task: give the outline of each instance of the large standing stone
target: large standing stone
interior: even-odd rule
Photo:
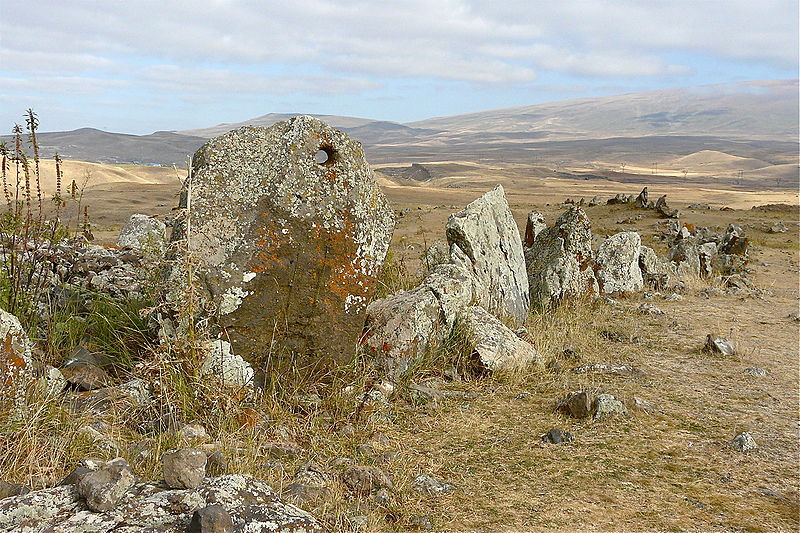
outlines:
[[[543,230],[537,235],[532,247],[526,255],[528,280],[530,285],[530,297],[532,304],[545,307],[565,297],[597,293],[597,284],[592,268],[592,251],[591,246],[592,238],[591,225],[587,216],[578,206],[572,206],[556,221],[555,225]]]
[[[268,128],[244,127],[208,141],[193,157],[193,172],[182,198],[186,217],[177,221],[172,240],[185,240],[191,262],[194,281],[203,301],[237,354],[255,365],[257,373],[266,371],[267,364],[285,366],[289,361],[304,367],[308,373],[352,357],[363,327],[366,307],[386,255],[394,224],[391,208],[376,183],[359,143],[313,117],[301,116]],[[186,267],[180,266],[172,298],[178,307],[185,298]]]
[[[514,220],[502,187],[498,186],[469,204],[462,210],[450,216],[446,226],[446,235],[451,248],[451,259],[453,263],[462,265],[487,287],[491,297],[487,304],[488,310],[497,315],[509,317],[517,324],[523,323],[527,316],[530,304],[528,280],[525,269],[525,262],[519,230]]]
[[[639,259],[641,244],[641,238],[637,232],[622,232],[611,236],[604,241],[599,248],[595,260],[598,268],[596,274],[598,284],[602,293],[607,294],[621,294],[637,292],[643,289],[643,278],[639,263]]]

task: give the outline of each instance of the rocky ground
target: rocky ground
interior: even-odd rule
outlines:
[[[674,226],[663,209],[636,207],[635,197],[613,202],[585,200],[583,210],[596,237],[590,246],[597,251],[606,236],[632,231],[661,258],[669,257],[684,226],[693,238],[702,226],[722,244],[732,223],[751,241],[746,263],[734,279],[674,272],[670,284],[596,298],[577,294],[552,311],[533,311],[514,327],[520,339],[535,349],[537,364],[493,374],[472,371],[457,335],[429,357],[420,358],[405,377],[382,381],[368,364],[347,369],[331,383],[254,395],[241,389],[221,389],[209,379],[182,380],[178,372],[193,356],[176,349],[143,358],[138,364],[105,370],[97,345],[80,343],[68,354],[47,354],[44,360],[61,369],[67,388],[52,371],[40,369],[33,410],[0,426],[0,430],[0,530],[131,531],[147,528],[206,531],[237,530],[249,523],[267,530],[488,530],[796,530],[800,524],[798,388],[798,230],[796,209],[720,211],[720,206],[678,204],[681,224]],[[470,199],[462,191],[438,204],[398,198],[392,203],[399,216],[381,293],[413,287],[420,281],[425,248],[444,238],[446,218]],[[61,273],[73,286],[123,295],[143,292],[133,281],[130,253],[80,245],[67,254]],[[522,230],[531,209],[538,211],[548,226],[580,200],[525,202],[509,193],[512,215]],[[704,349],[709,334],[718,348]]]

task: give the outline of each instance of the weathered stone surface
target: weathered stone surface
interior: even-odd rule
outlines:
[[[343,471],[341,475],[342,482],[353,492],[357,494],[369,494],[384,489],[391,491],[394,487],[391,477],[385,472],[379,468],[374,466],[350,466]]]
[[[666,198],[666,195],[662,195],[656,202],[654,208],[658,213],[667,218],[680,218],[680,213],[677,209],[673,209],[668,206]]]
[[[110,376],[102,369],[92,364],[75,362],[62,369],[61,372],[69,385],[78,390],[85,391],[89,391],[102,388],[108,386],[111,382]]]
[[[634,202],[635,206],[641,208],[647,208],[652,207],[648,199],[648,188],[644,187],[643,189],[636,198]]]
[[[523,248],[531,248],[533,245],[539,233],[547,227],[545,220],[543,215],[537,212],[532,211],[528,213],[526,225],[525,236],[523,244]]]
[[[594,419],[601,419],[613,416],[624,416],[628,414],[628,411],[624,404],[612,395],[610,394],[599,394],[594,401]]]
[[[96,470],[86,473],[79,478],[76,486],[78,494],[85,499],[87,507],[91,510],[97,512],[109,511],[118,505],[128,490],[133,486],[135,479],[130,465],[122,458],[117,458],[106,463]]]
[[[674,268],[670,263],[659,258],[654,250],[646,246],[641,246],[639,250],[639,266],[641,271],[644,284],[657,290],[661,290],[668,286],[674,273]]]
[[[473,306],[464,309],[459,316],[464,328],[464,332],[469,342],[473,347],[474,363],[479,370],[493,372],[503,370],[518,369],[533,364],[542,362],[540,356],[533,346],[521,339],[498,319],[481,307]]]
[[[557,410],[565,414],[574,418],[583,418],[588,417],[591,413],[591,403],[589,395],[586,391],[575,391],[570,393],[561,400],[557,406]]]
[[[719,354],[728,356],[736,354],[735,345],[730,341],[723,337],[710,334],[707,337],[706,342],[703,348],[703,352],[713,354]]]
[[[643,289],[644,285],[642,273],[639,264],[639,260],[641,245],[641,238],[637,232],[622,232],[611,236],[604,241],[599,248],[595,258],[596,264],[596,277],[601,293],[615,295],[637,292]]]
[[[244,127],[208,141],[193,157],[193,173],[182,199],[185,216],[176,220],[172,241],[183,241],[195,264],[193,273],[203,301],[231,341],[232,351],[255,365],[257,373],[268,372],[267,363],[280,368],[291,361],[311,373],[352,357],[364,324],[366,307],[387,251],[394,224],[393,214],[376,183],[359,143],[313,117],[301,116],[268,128]],[[187,275],[182,266],[172,273],[178,288]],[[182,293],[177,289],[170,297],[180,307]],[[317,162],[318,153],[326,156],[324,162]]]
[[[574,439],[573,435],[567,431],[562,431],[556,428],[553,428],[543,435],[541,436],[541,440],[546,443],[555,444],[559,444],[565,442],[572,442]]]
[[[162,220],[143,214],[134,214],[123,227],[117,240],[117,245],[121,248],[129,248],[139,251],[160,253],[164,250],[166,239],[166,226]]]
[[[446,226],[446,235],[451,248],[451,261],[462,266],[487,288],[491,297],[487,304],[487,310],[498,316],[506,316],[520,324],[526,319],[530,305],[528,280],[520,235],[507,201],[502,186],[498,186],[469,204],[462,210],[450,216]]]
[[[742,453],[749,453],[758,449],[757,443],[749,432],[743,432],[738,434],[729,442],[729,446]]]
[[[263,482],[241,475],[230,475],[217,478],[207,478],[199,488],[184,490],[166,490],[159,483],[137,483],[127,491],[116,507],[104,512],[96,513],[89,510],[73,485],[30,492],[25,495],[0,500],[0,531],[12,531],[22,533],[49,533],[55,531],[62,533],[130,533],[146,531],[173,533],[185,533],[195,512],[212,504],[219,504],[230,514],[234,531],[265,533],[297,533],[323,531],[321,525],[308,513],[279,500],[275,492]]]
[[[367,320],[362,343],[376,359],[384,372],[396,376],[405,371],[414,359],[425,354],[428,349],[436,347],[451,331],[460,310],[469,305],[485,291],[479,284],[478,280],[463,268],[453,264],[442,264],[435,267],[419,286],[409,291],[401,291],[371,303],[367,310]]]
[[[12,483],[4,481],[0,481],[0,499],[7,498],[12,496],[23,495],[29,493],[30,489],[26,486],[18,483]]]
[[[415,490],[432,495],[436,495],[448,493],[456,490],[456,486],[423,473],[416,476],[412,482],[412,485]]]
[[[202,450],[190,448],[185,448],[177,450],[169,451],[162,456],[162,460],[164,479],[169,487],[175,489],[188,489],[198,487],[202,482],[205,476],[205,471],[207,460],[207,456]]]
[[[530,286],[530,300],[533,305],[548,306],[565,297],[597,293],[597,283],[592,270],[591,226],[587,216],[579,207],[570,207],[556,222],[554,226],[546,228],[539,233],[526,257],[528,278]]]
[[[234,526],[230,515],[221,504],[212,504],[195,511],[192,517],[188,530],[189,533],[232,533]]]
[[[746,236],[744,230],[739,226],[732,224],[731,223],[726,230],[719,247],[719,252],[723,254],[742,256],[747,255],[749,244],[749,240]]]
[[[31,343],[19,320],[12,314],[0,309],[0,354],[0,403],[4,400],[13,402],[16,407],[20,407],[24,402],[25,389],[32,376]]]
[[[240,356],[231,352],[231,344],[223,339],[208,341],[204,347],[206,354],[202,362],[200,370],[201,375],[214,375],[225,385],[236,387],[252,386],[254,381],[254,371],[251,365]]]

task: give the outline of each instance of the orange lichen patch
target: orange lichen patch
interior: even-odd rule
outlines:
[[[257,260],[257,264],[250,269],[254,272],[260,273],[278,266],[281,262],[277,252],[280,248],[281,236],[270,220],[264,226],[258,229],[258,236],[256,240],[256,245],[259,250],[256,254]]]
[[[19,374],[26,368],[27,364],[24,358],[20,356],[14,345],[14,335],[10,332],[8,332],[0,350],[0,377],[1,375],[0,383],[4,386],[10,385],[11,380],[13,376]]]
[[[684,227],[691,233],[695,233],[696,231],[696,227],[694,224],[688,223],[684,223],[683,226]]]

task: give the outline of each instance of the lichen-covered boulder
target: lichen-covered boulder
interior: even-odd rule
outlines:
[[[528,280],[530,285],[530,299],[532,304],[545,307],[569,296],[578,296],[586,294],[597,294],[597,284],[592,267],[593,256],[591,246],[592,238],[591,225],[587,216],[579,207],[573,206],[560,216],[554,225],[543,230],[538,234],[530,250],[526,255]]]
[[[175,307],[184,307],[188,264],[201,298],[201,306],[230,341],[233,352],[255,365],[257,373],[269,371],[266,365],[281,367],[290,363],[304,368],[310,374],[352,357],[364,324],[366,308],[387,252],[394,225],[393,214],[366,161],[360,143],[314,117],[300,116],[267,128],[246,126],[210,140],[194,155],[191,175],[181,199],[185,215],[176,221],[172,239],[190,260],[179,262],[172,299]]]
[[[117,244],[120,248],[128,248],[140,251],[162,252],[164,248],[166,240],[166,226],[164,222],[156,218],[143,214],[134,214],[123,227],[118,237]]]
[[[668,286],[675,272],[675,268],[671,263],[660,258],[653,249],[646,246],[641,246],[639,250],[639,256],[638,261],[644,283],[646,285],[657,290],[662,290]]]
[[[464,309],[459,316],[465,334],[473,353],[473,358],[471,362],[477,370],[484,372],[493,372],[520,369],[533,364],[541,363],[541,357],[534,347],[519,337],[498,319],[483,308],[478,306],[471,306]]]
[[[621,232],[609,237],[601,244],[595,257],[596,269],[596,276],[601,294],[623,294],[637,292],[643,289],[644,284],[639,262],[641,239],[637,232]]]
[[[490,292],[492,298],[486,304],[488,310],[498,316],[507,317],[519,325],[526,319],[530,305],[528,279],[525,268],[525,262],[519,230],[514,220],[502,186],[498,186],[469,204],[462,210],[450,216],[446,226],[446,235],[451,248],[451,261],[461,266],[476,277]]]
[[[173,533],[186,532],[196,511],[201,510],[212,504],[220,505],[230,516],[234,531],[274,533],[288,532],[297,533],[324,531],[322,527],[312,515],[280,500],[274,490],[265,483],[243,475],[229,475],[216,478],[206,478],[199,487],[192,489],[166,489],[161,483],[136,483],[127,490],[114,508],[96,513],[88,508],[74,485],[60,486],[0,500],[0,531],[12,531],[22,533],[43,533],[57,531],[63,533],[130,533],[146,531]]]
[[[12,314],[0,309],[0,360],[0,409],[5,401],[12,403],[18,408],[24,403],[25,389],[32,376],[31,343],[18,318]]]
[[[477,294],[484,293],[477,279],[461,267],[451,264],[442,264],[435,267],[419,286],[407,291],[400,291],[370,304],[367,310],[367,321],[361,343],[377,361],[383,372],[395,377],[407,370],[412,362],[440,344],[452,329],[459,311],[473,302]]]
[[[231,352],[230,342],[220,339],[208,341],[202,348],[205,353],[200,369],[200,374],[204,376],[210,375],[215,376],[226,386],[239,387],[252,386],[254,382],[254,371],[251,365],[240,356]]]

